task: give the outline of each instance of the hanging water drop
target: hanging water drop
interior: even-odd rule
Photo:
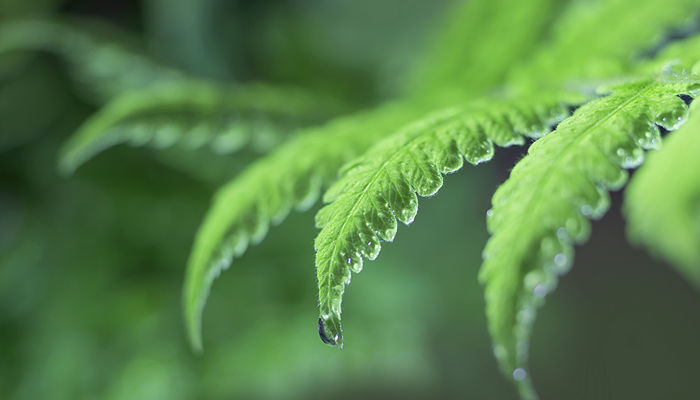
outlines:
[[[514,369],[513,374],[512,372],[513,379],[519,382],[525,380],[527,377],[527,373],[523,368],[517,367],[519,368]]]
[[[337,334],[332,337],[328,337],[325,331],[325,328],[323,320],[320,316],[318,319],[318,329],[319,335],[322,341],[327,344],[334,346],[337,344],[338,336]]]

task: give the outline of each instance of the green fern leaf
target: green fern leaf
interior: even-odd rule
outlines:
[[[337,103],[312,96],[299,90],[255,85],[231,87],[223,87],[205,83],[180,81],[176,83],[163,84],[125,93],[111,101],[83,124],[64,146],[60,159],[60,170],[65,173],[70,173],[101,151],[118,144],[129,143],[135,146],[150,145],[157,148],[165,148],[177,144],[188,149],[209,148],[213,153],[224,154],[232,153],[248,143],[258,151],[267,151],[297,127],[318,122],[340,109]]]
[[[384,133],[405,122],[416,112],[413,105],[387,105],[369,112],[336,120],[324,126],[299,134],[267,156],[259,159],[237,177],[218,191],[208,212],[197,234],[188,264],[183,293],[184,311],[189,339],[195,350],[202,350],[201,316],[212,282],[222,271],[230,266],[234,257],[240,257],[249,245],[260,242],[265,236],[270,224],[280,223],[291,209],[306,210],[319,198],[321,188],[334,180],[339,167],[366,149]]]
[[[44,19],[23,19],[3,22],[0,26],[0,54],[22,51],[43,51],[53,53],[68,63],[70,73],[81,86],[87,90],[90,97],[101,103],[129,90],[137,89],[154,84],[183,79],[183,74],[154,60],[143,51],[135,40],[124,33],[96,21],[78,20],[63,21]]]
[[[599,80],[613,78],[634,68],[637,62],[647,52],[664,41],[666,33],[674,28],[695,23],[694,19],[700,12],[700,4],[695,0],[650,0],[641,2],[634,0],[598,0],[582,2],[572,2],[565,13],[559,18],[551,33],[551,39],[546,43],[529,59],[513,72],[511,79],[512,84],[539,91],[543,87],[559,87],[563,84],[571,85],[584,83],[591,80]]]
[[[459,92],[460,96],[466,93],[480,93],[502,83],[507,71],[513,64],[527,55],[550,27],[555,16],[561,12],[564,2],[559,0],[535,0],[524,2],[516,0],[462,0],[447,9],[444,27],[436,36],[433,44],[409,81],[409,91],[423,98],[430,92],[449,90]]]
[[[536,310],[546,294],[555,288],[558,276],[569,270],[573,256],[572,244],[586,241],[590,228],[588,218],[600,218],[608,208],[608,190],[620,189],[628,176],[624,169],[638,166],[643,160],[643,149],[654,148],[661,141],[656,123],[670,130],[677,129],[687,112],[687,106],[678,94],[696,94],[700,81],[696,76],[663,75],[659,78],[624,84],[614,88],[610,95],[586,104],[559,125],[555,132],[535,142],[530,148],[527,156],[516,165],[507,181],[498,189],[493,198],[493,208],[488,214],[488,228],[492,235],[485,248],[480,280],[485,284],[486,310],[495,354],[504,371],[520,384],[521,394],[526,398],[536,398],[526,371],[529,337]]]
[[[320,309],[319,330],[324,342],[334,345],[342,345],[341,302],[345,287],[350,282],[351,272],[360,272],[363,266],[363,258],[374,260],[380,251],[380,241],[393,241],[397,227],[397,219],[406,224],[411,223],[417,211],[417,194],[425,197],[434,195],[442,185],[442,175],[461,168],[464,158],[473,165],[489,160],[493,154],[493,144],[504,146],[524,143],[524,136],[538,137],[547,132],[551,125],[566,115],[566,110],[557,97],[540,96],[535,99],[530,98],[506,102],[488,102],[451,108],[414,123],[378,144],[364,155],[344,168],[348,172],[326,192],[324,202],[331,202],[317,213],[316,220],[317,227],[322,228],[315,242]]]
[[[696,285],[700,286],[700,160],[697,156],[697,152],[700,147],[700,103],[695,102],[691,107],[691,118],[680,130],[664,141],[662,149],[650,155],[648,160],[631,180],[626,192],[624,209],[629,223],[628,228],[629,237],[634,242],[644,244],[655,253],[678,267],[679,271]]]

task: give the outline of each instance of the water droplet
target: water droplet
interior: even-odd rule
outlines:
[[[559,228],[558,228],[556,232],[557,238],[563,241],[566,240],[568,240],[569,236],[567,231],[565,228],[561,227]]]
[[[543,284],[537,284],[534,289],[533,292],[536,297],[541,298],[545,297],[548,293],[549,291],[547,287]]]
[[[657,114],[656,123],[669,131],[677,130],[688,118],[688,107],[686,106],[684,101],[674,96],[674,102],[670,104],[666,103],[665,107]]]
[[[359,253],[355,253],[355,258],[348,258],[348,264],[349,266],[351,271],[355,273],[359,273],[362,271],[363,267],[363,259],[362,257]]]
[[[659,129],[655,124],[648,121],[640,121],[639,126],[634,128],[635,130],[636,144],[641,147],[645,149],[657,149],[660,139],[660,134]]]
[[[583,215],[588,217],[592,215],[593,212],[593,208],[589,205],[586,204],[586,205],[581,206],[580,211]]]
[[[562,253],[557,253],[554,257],[554,262],[556,266],[561,267],[566,267],[568,260],[566,255]]]
[[[327,344],[335,346],[337,344],[338,336],[337,334],[333,335],[333,337],[328,337],[325,331],[325,328],[323,320],[320,316],[318,319],[318,329],[319,335],[322,341]]]
[[[519,367],[519,368],[514,369],[513,373],[512,374],[514,380],[518,381],[522,381],[527,378],[527,373],[524,369]]]

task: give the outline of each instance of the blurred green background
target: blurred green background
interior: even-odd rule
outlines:
[[[386,245],[380,258],[355,277],[344,301],[345,347],[341,352],[322,344],[316,331],[316,286],[313,258],[313,210],[292,216],[240,259],[216,281],[204,316],[205,353],[193,355],[186,342],[181,314],[181,286],[191,242],[216,187],[237,174],[256,154],[241,153],[228,157],[206,155],[206,166],[177,150],[158,151],[118,147],[90,162],[69,179],[56,173],[56,156],[59,146],[96,107],[76,90],[60,61],[48,55],[31,54],[2,62],[0,82],[0,399],[416,399],[433,398],[516,399],[515,389],[499,372],[491,353],[477,276],[481,250],[487,238],[484,221],[492,193],[523,153],[518,149],[502,150],[491,164],[467,169],[446,179],[447,185],[435,199],[421,201],[421,211],[411,228],[400,227],[396,243]],[[76,15],[99,18],[136,34],[147,45],[150,54],[193,75],[221,81],[293,84],[339,97],[356,108],[370,107],[396,94],[453,1],[444,0],[150,0],[138,1],[0,0],[0,22],[17,16]],[[594,224],[591,242],[578,249],[575,265],[539,315],[532,340],[532,376],[543,399],[696,399],[700,367],[700,295],[669,268],[626,244],[618,193],[608,217]]]

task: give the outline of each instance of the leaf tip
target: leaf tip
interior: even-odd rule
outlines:
[[[203,344],[202,335],[200,314],[195,310],[191,310],[186,307],[185,314],[186,322],[185,320],[186,326],[187,337],[190,347],[195,354],[203,354]]]

